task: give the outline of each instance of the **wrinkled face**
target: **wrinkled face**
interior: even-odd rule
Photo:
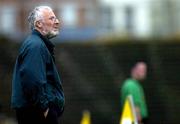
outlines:
[[[58,35],[59,33],[59,21],[56,17],[53,11],[48,9],[43,9],[45,10],[41,10],[43,11],[42,14],[43,19],[41,21],[42,25],[41,30],[43,35],[50,39],[51,38],[52,38]]]

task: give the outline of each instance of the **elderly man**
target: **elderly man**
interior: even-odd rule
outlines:
[[[28,37],[23,43],[20,49],[18,57],[17,57],[13,75],[12,86],[12,92],[11,105],[16,111],[17,120],[19,124],[58,124],[58,118],[62,113],[64,109],[64,103],[65,103],[63,90],[59,75],[55,63],[54,50],[54,46],[49,39],[53,38],[59,34],[59,21],[56,17],[53,11],[50,7],[46,6],[38,6],[30,13],[28,19],[32,32]]]

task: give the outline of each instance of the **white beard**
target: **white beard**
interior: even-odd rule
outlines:
[[[51,31],[48,33],[47,34],[47,38],[50,39],[57,36],[59,33],[58,29],[57,31]]]
[[[52,31],[46,32],[48,31],[43,31],[43,35],[44,33],[45,35],[48,39],[50,39],[57,36],[59,33],[58,29],[57,31]]]

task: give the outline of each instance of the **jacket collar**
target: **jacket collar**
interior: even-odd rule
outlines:
[[[32,31],[32,34],[38,35],[44,42],[46,46],[51,54],[52,55],[54,56],[54,48],[55,46],[47,37],[43,36],[40,32],[35,29]]]

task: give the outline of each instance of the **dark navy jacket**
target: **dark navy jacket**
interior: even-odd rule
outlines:
[[[64,106],[64,101],[65,103],[63,89],[57,69],[55,65],[54,52],[54,45],[47,39],[38,32],[39,31],[34,30],[30,36],[24,41],[20,49],[19,55],[18,55],[15,66],[13,75],[12,86],[12,90],[11,107],[17,109],[17,108],[30,107],[34,107],[38,108],[42,110],[46,110],[48,107],[53,106],[58,108],[61,110]]]

